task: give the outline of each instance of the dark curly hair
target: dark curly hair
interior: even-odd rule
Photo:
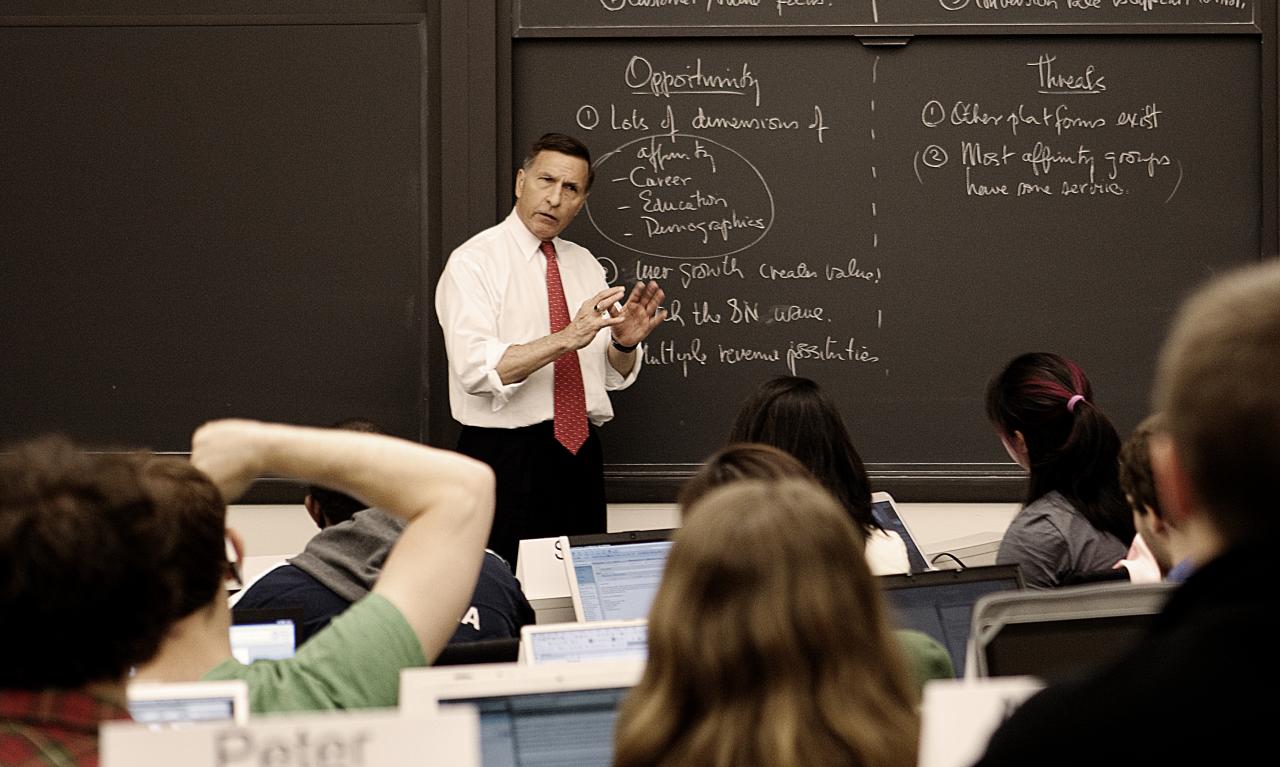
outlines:
[[[176,614],[178,588],[162,563],[170,557],[168,525],[143,480],[151,455],[143,453],[89,453],[63,437],[45,437],[11,447],[0,459],[0,613],[5,621],[0,640],[0,689],[75,689],[90,683],[123,681],[131,668],[153,657]]]

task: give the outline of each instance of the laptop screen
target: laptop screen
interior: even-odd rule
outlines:
[[[440,700],[442,710],[451,705],[470,704],[477,708],[480,718],[482,765],[486,767],[514,767],[532,765],[573,765],[577,767],[608,767],[612,764],[614,728],[619,704],[629,687],[496,696],[480,698]]]
[[[883,529],[897,533],[903,541],[906,547],[910,572],[915,573],[924,572],[930,569],[928,564],[921,550],[898,513],[892,501],[888,500],[873,499],[872,510],[872,515],[875,520]]]
[[[935,639],[947,649],[958,677],[963,677],[967,642],[969,637],[973,607],[978,598],[989,593],[1023,588],[1016,565],[998,565],[955,570],[933,571],[911,575],[891,575],[879,577],[897,627],[919,630]]]
[[[260,659],[280,659],[293,657],[296,647],[296,625],[303,615],[301,610],[248,609],[233,611],[233,624],[230,629],[230,634],[233,657],[246,665]]]
[[[643,659],[647,657],[647,623],[636,623],[622,626],[594,626],[590,624],[568,624],[559,629],[531,626],[525,627],[523,641],[527,644],[526,653],[530,663],[578,662],[607,659],[630,658]]]
[[[1118,657],[1137,642],[1147,630],[1155,615],[1149,613],[1070,619],[1033,621],[1007,624],[984,647],[988,676],[1032,675],[1050,683],[1058,683],[1097,668]]]
[[[127,707],[133,720],[147,725],[160,726],[205,722],[234,721],[241,724],[248,718],[248,687],[244,681],[223,681],[180,683],[134,682],[127,687]]]
[[[571,551],[574,578],[582,609],[581,620],[590,621],[646,618],[661,579],[671,540],[572,546]]]
[[[215,721],[231,721],[235,718],[234,698],[230,696],[210,696],[206,697],[177,697],[165,699],[130,700],[127,706],[133,720],[140,723],[157,725]]]

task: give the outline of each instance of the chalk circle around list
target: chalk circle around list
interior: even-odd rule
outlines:
[[[639,137],[599,157],[594,164],[596,178],[586,205],[589,220],[600,235],[617,246],[642,255],[686,261],[713,259],[741,252],[761,241],[772,227],[775,211],[773,195],[760,171],[739,152],[717,141],[693,134],[669,133]],[[672,185],[645,186],[657,179],[680,181]],[[664,207],[675,205],[686,206],[677,210]]]

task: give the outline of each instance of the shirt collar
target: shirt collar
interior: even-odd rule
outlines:
[[[34,724],[57,724],[70,729],[80,729],[96,733],[100,722],[110,720],[126,720],[130,718],[127,710],[118,703],[107,698],[81,690],[25,690],[3,689],[0,693],[0,719],[12,719]]]
[[[512,211],[502,224],[514,239],[520,252],[529,260],[540,254],[542,241],[530,232],[518,215],[517,210],[513,207]],[[557,253],[560,249],[559,238],[555,238],[552,242],[556,245]]]

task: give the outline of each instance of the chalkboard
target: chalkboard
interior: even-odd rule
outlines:
[[[671,318],[652,336],[639,382],[613,397],[617,418],[604,429],[606,459],[617,477],[652,466],[696,463],[722,444],[740,402],[765,378],[791,373],[816,379],[839,402],[857,446],[873,469],[948,474],[1013,468],[982,414],[985,381],[1014,354],[1032,350],[1053,350],[1076,358],[1093,379],[1099,403],[1125,431],[1146,413],[1155,354],[1180,297],[1216,271],[1258,259],[1262,248],[1262,65],[1258,38],[1247,35],[1018,35],[913,37],[900,46],[868,46],[851,37],[605,37],[516,39],[513,44],[513,141],[516,154],[544,129],[578,133],[595,151],[596,180],[587,207],[564,236],[591,248],[616,284],[658,278],[667,292]]]
[[[404,436],[420,437],[423,419],[425,161],[425,52],[422,14],[371,18],[337,16],[205,17],[12,20],[0,30],[0,160],[0,359],[0,440],[56,430],[96,443],[185,452],[193,428],[206,419],[235,415],[318,425],[360,415]],[[291,3],[292,11],[333,12],[333,4]],[[273,0],[261,9],[279,14],[291,5]]]

